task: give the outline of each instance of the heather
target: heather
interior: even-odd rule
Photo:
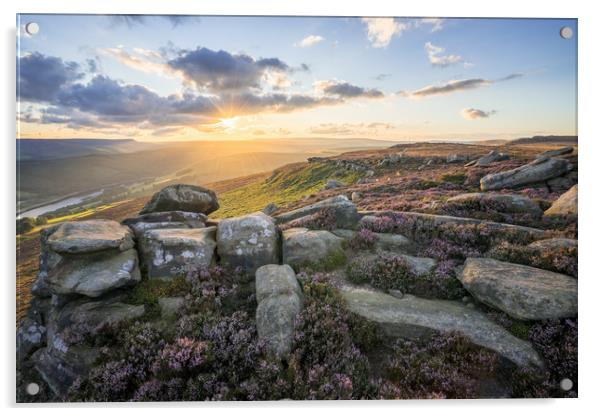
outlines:
[[[503,242],[491,249],[488,255],[499,260],[526,265],[578,277],[578,257],[577,248],[561,247],[554,249],[549,249],[543,250],[527,246],[511,244]]]
[[[427,298],[450,299],[460,299],[467,294],[456,278],[454,270],[456,263],[452,260],[445,260],[439,263],[433,271],[423,274],[416,273],[407,259],[402,256],[388,253],[380,253],[375,258],[367,257],[360,257],[351,261],[346,268],[347,277],[352,283],[361,284],[367,283],[376,288],[384,290],[398,290],[404,293],[408,293]]]

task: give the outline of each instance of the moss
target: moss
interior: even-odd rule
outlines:
[[[445,174],[440,177],[441,181],[450,183],[458,185],[462,185],[465,181],[467,176],[463,173],[455,173],[453,174]]]
[[[319,261],[300,265],[295,269],[302,270],[308,272],[331,271],[336,269],[346,264],[347,260],[347,256],[343,250],[332,250],[326,257]]]
[[[173,297],[186,295],[190,290],[190,286],[184,277],[177,277],[169,280],[155,279],[148,279],[135,286],[129,293],[128,298],[128,303],[139,305],[154,306],[158,306],[158,299],[164,297]]]
[[[512,323],[508,329],[510,333],[517,337],[521,339],[528,340],[529,338],[529,333],[532,327],[531,323],[518,320],[512,319]]]
[[[346,185],[354,183],[363,175],[359,172],[351,171],[338,172],[341,170],[331,163],[311,163],[313,164],[290,165],[276,170],[269,178],[260,180],[230,191],[219,194],[220,209],[211,214],[212,218],[222,218],[247,214],[264,208],[267,204],[272,203],[283,205],[300,200],[305,196],[319,192],[324,186],[327,180],[336,176],[338,181]]]

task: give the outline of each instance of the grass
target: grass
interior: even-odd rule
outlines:
[[[269,178],[250,183],[236,189],[219,194],[220,209],[212,214],[211,217],[222,218],[243,215],[260,210],[270,203],[274,203],[280,206],[288,203],[297,201],[308,195],[316,193],[322,189],[328,179],[335,179],[346,185],[354,183],[363,175],[358,172],[342,170],[332,164],[324,163],[315,163],[313,164],[301,164],[289,165],[275,171]]]
[[[151,319],[160,315],[160,308],[158,302],[159,298],[183,296],[190,292],[190,286],[184,277],[176,277],[170,280],[152,279],[148,279],[144,280],[132,288],[128,293],[128,297],[127,302],[136,305],[146,305],[145,319]]]

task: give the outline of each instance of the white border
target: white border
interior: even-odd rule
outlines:
[[[6,342],[2,342],[3,371],[0,377],[3,403],[14,409],[14,294],[15,242],[14,238],[15,198],[15,13],[104,13],[161,14],[316,15],[380,16],[506,17],[550,17],[579,18],[579,113],[581,201],[580,206],[580,313],[579,344],[580,398],[576,400],[541,400],[382,402],[309,402],[189,404],[95,405],[72,405],[65,409],[60,406],[28,407],[21,406],[21,411],[40,413],[106,413],[106,406],[114,407],[110,412],[125,413],[142,407],[145,413],[162,414],[167,407],[178,406],[178,411],[213,412],[222,414],[271,413],[293,415],[319,412],[363,414],[372,409],[382,413],[418,412],[424,414],[466,415],[471,414],[504,415],[523,412],[568,415],[598,407],[595,401],[600,394],[601,314],[597,307],[600,302],[601,284],[600,265],[595,261],[599,254],[600,217],[596,215],[600,206],[600,159],[602,155],[600,124],[600,52],[600,19],[593,2],[562,1],[528,2],[524,0],[503,0],[495,2],[466,0],[398,2],[379,0],[362,1],[350,0],[341,1],[309,0],[294,3],[283,0],[230,0],[226,1],[158,0],[105,0],[92,2],[61,0],[3,0],[1,6],[3,58],[1,67],[4,97],[0,102],[4,135],[2,142],[4,201],[2,205],[3,233],[0,264],[4,266],[3,281],[4,285],[3,326]]]

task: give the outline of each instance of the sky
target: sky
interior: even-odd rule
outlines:
[[[299,17],[37,15],[17,15],[17,134],[22,138],[131,138],[142,141],[213,140],[313,137],[406,140],[494,140],[540,135],[577,135],[577,23],[575,19],[494,19]],[[38,23],[39,32],[31,36],[24,28],[30,22]],[[571,39],[560,37],[560,29],[567,26],[574,32]]]

